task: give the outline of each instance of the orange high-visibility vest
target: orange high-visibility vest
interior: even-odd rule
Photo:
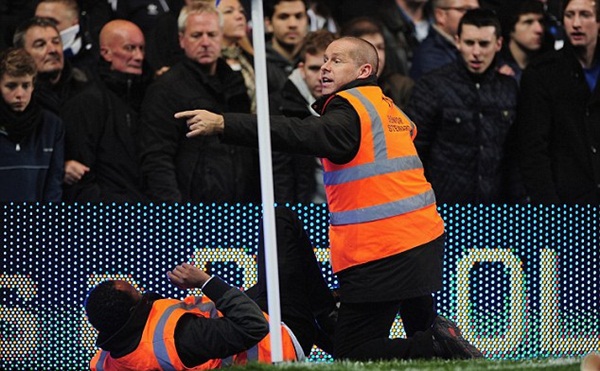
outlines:
[[[323,158],[325,188],[330,214],[330,227],[329,232],[332,268],[335,273],[354,266],[391,256],[434,240],[444,232],[444,224],[436,209],[435,196],[431,186],[425,177],[423,167],[413,143],[416,132],[415,124],[376,86],[363,86],[336,93],[349,102],[360,117],[361,137],[358,153],[350,162],[340,165]]]
[[[93,371],[106,371],[129,370],[133,371],[156,370],[200,370],[213,369],[233,364],[245,364],[252,361],[271,363],[270,340],[269,334],[255,346],[243,352],[224,359],[212,359],[201,365],[191,368],[185,367],[177,354],[174,339],[175,328],[179,319],[185,314],[190,313],[207,318],[217,318],[223,316],[211,301],[204,297],[193,297],[189,296],[183,301],[172,299],[159,299],[154,302],[144,329],[139,345],[134,351],[125,356],[118,358],[112,358],[109,352],[100,349],[92,360],[90,366]],[[297,359],[295,347],[288,328],[282,325],[281,329],[282,333],[283,355],[284,361],[293,361]]]

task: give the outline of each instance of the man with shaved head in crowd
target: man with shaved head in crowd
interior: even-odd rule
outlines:
[[[324,179],[331,223],[329,233],[332,269],[339,279],[341,304],[334,339],[334,356],[338,359],[365,360],[431,358],[477,358],[483,356],[476,348],[464,339],[454,323],[436,314],[432,293],[441,289],[444,242],[444,224],[437,211],[434,193],[425,176],[413,142],[416,132],[415,126],[377,85],[378,54],[373,45],[364,40],[352,37],[344,37],[330,43],[325,52],[321,75],[323,97],[316,101],[314,107],[321,117],[311,116],[304,119],[278,116],[271,117],[271,133],[273,150],[321,156],[324,168]],[[202,109],[176,113],[189,128],[188,137],[219,134],[224,142],[252,146],[257,145],[257,121],[254,115],[227,113],[219,115]],[[399,312],[408,338],[389,338],[390,330]]]
[[[136,138],[139,110],[151,73],[144,70],[144,52],[145,42],[143,34],[139,27],[130,21],[122,20],[112,20],[103,27],[100,34],[100,59],[98,65],[99,79],[81,94],[69,101],[64,110],[63,117],[66,124],[66,157],[68,165],[66,174],[64,198],[68,201],[138,202],[146,200],[140,190],[139,167],[137,161]]]

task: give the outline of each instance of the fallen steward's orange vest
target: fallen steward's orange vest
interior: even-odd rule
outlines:
[[[234,364],[241,365],[254,361],[265,363],[271,363],[270,333],[256,345],[248,350],[224,359],[213,359],[195,367],[187,368],[180,359],[176,351],[174,339],[175,328],[179,319],[185,314],[190,313],[207,318],[217,318],[222,316],[210,299],[190,296],[183,301],[172,299],[159,299],[154,302],[148,318],[138,347],[132,352],[122,357],[112,358],[109,352],[100,349],[92,359],[90,366],[92,371],[112,371],[129,370],[133,371],[158,370],[198,370],[213,369]],[[283,361],[295,361],[304,356],[299,345],[294,343],[293,335],[286,325],[282,325]]]

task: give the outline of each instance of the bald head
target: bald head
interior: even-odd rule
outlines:
[[[102,29],[100,33],[100,50],[102,58],[111,64],[111,70],[138,75],[142,74],[142,68],[144,57],[145,40],[141,29],[136,25],[129,21],[119,19],[108,22]]]
[[[324,95],[333,93],[341,89],[347,84],[355,80],[362,80],[376,75],[378,64],[378,53],[374,46],[365,40],[353,37],[343,37],[330,43],[324,55],[324,63],[321,67],[321,73],[322,91]]]
[[[349,49],[351,58],[354,60],[357,66],[368,64],[372,66],[373,70],[373,74],[376,74],[378,67],[378,54],[376,48],[369,42],[363,39],[354,37],[344,37],[338,40],[343,40],[352,45]]]

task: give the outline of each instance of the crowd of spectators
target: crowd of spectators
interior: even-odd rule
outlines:
[[[417,126],[416,147],[440,203],[600,203],[600,101],[596,82],[600,69],[597,43],[600,26],[600,4],[591,0],[398,0],[264,0],[268,91],[256,91],[249,0],[43,0],[13,1],[0,1],[1,102],[0,113],[0,201],[205,202],[261,202],[257,150],[220,143],[217,137],[186,138],[186,121],[174,118],[173,113],[188,109],[256,113],[256,100],[270,99],[272,113],[302,117],[318,114],[310,106],[319,96],[319,66],[326,43],[340,36],[360,37],[372,43],[379,53],[378,85]],[[318,159],[274,155],[275,197],[277,202],[325,202],[320,182],[321,166]],[[479,8],[489,12],[490,24],[463,25],[463,16]],[[41,143],[52,134],[53,143]],[[493,26],[493,33],[480,31]]]

